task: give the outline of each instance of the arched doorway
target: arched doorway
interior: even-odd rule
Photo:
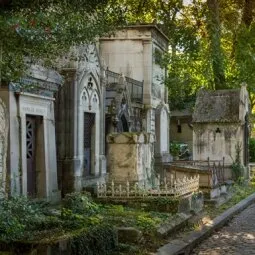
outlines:
[[[96,81],[90,73],[85,79],[84,85],[81,91],[80,96],[79,120],[80,120],[79,128],[80,136],[81,141],[79,143],[80,153],[82,156],[81,160],[82,164],[81,174],[83,177],[94,176],[99,172],[98,157],[99,159],[99,142],[98,140],[100,136],[100,106],[99,95]]]

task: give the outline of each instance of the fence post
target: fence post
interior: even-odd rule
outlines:
[[[121,198],[122,192],[122,186],[123,185],[119,184],[119,192]]]

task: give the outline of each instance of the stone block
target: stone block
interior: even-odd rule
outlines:
[[[197,213],[203,210],[204,203],[204,199],[203,194],[202,192],[198,192],[200,193],[196,193],[192,195],[191,200],[191,208],[190,208],[192,212]]]
[[[176,231],[184,226],[191,217],[191,215],[189,214],[179,213],[175,215],[174,216],[169,218],[166,222],[157,229],[157,235],[161,237],[167,236],[170,233]]]
[[[222,185],[220,188],[220,193],[223,194],[227,193],[227,189],[226,185]]]
[[[216,187],[218,188],[211,189],[210,192],[210,198],[213,199],[220,196],[221,193],[220,188],[221,187]]]
[[[179,213],[189,213],[191,209],[191,196],[183,198],[182,198],[179,203],[178,210]]]
[[[107,165],[111,178],[118,182],[119,181],[125,181],[127,180],[137,182],[142,182],[146,181],[151,178],[151,163],[153,151],[153,147],[149,144],[146,143],[146,133],[127,133],[117,134],[113,133],[113,134],[108,135],[108,152]]]

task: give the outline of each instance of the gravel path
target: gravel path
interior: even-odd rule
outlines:
[[[217,232],[215,232],[212,236],[205,240],[197,247],[192,251],[191,255],[228,255],[226,254],[233,255],[255,255],[255,204],[253,204],[247,208],[231,220],[228,225],[224,227]]]

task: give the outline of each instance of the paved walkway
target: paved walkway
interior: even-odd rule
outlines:
[[[255,255],[255,204],[253,204],[247,208],[231,220],[228,225],[224,227],[220,230],[216,232],[210,237],[202,242],[199,246],[195,248],[191,254],[194,255],[230,255]]]

